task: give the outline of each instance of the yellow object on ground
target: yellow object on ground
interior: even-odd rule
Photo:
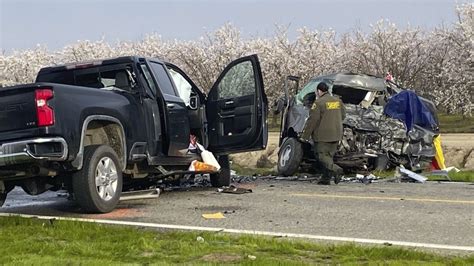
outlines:
[[[439,134],[438,136],[434,137],[433,142],[435,149],[435,159],[437,164],[440,169],[444,169],[446,168],[445,164],[445,160],[443,152],[441,145],[441,139]]]
[[[208,172],[217,172],[218,170],[215,166],[205,163],[195,160],[194,160],[188,169],[189,171]]]
[[[206,219],[221,219],[226,218],[223,214],[222,212],[216,212],[218,213],[206,214],[202,214],[202,217]]]

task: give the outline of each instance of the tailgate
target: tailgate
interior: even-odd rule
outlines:
[[[35,88],[18,86],[20,87],[13,87],[0,89],[0,132],[12,131],[36,127],[37,119],[35,100]]]

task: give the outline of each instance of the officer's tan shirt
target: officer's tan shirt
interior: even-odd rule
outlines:
[[[315,142],[336,142],[341,140],[343,135],[343,127],[342,123],[345,117],[345,108],[342,102],[338,97],[332,96],[328,93],[325,93],[324,95],[315,101],[310,111],[310,115],[306,123],[301,137],[308,140],[311,136]]]

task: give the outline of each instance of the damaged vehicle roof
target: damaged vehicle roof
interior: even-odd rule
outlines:
[[[365,74],[361,74],[346,72],[348,73],[335,73],[327,75],[314,77],[308,82],[296,96],[297,103],[300,104],[304,102],[304,97],[311,93],[314,93],[316,86],[321,82],[327,83],[331,92],[337,94],[342,98],[343,102],[358,103],[366,96],[367,91],[378,93],[385,93],[387,90],[387,84],[383,78]],[[401,91],[397,86],[391,86],[393,91],[397,93]],[[346,91],[348,87],[351,91]]]

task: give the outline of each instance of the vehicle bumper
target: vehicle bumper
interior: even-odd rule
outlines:
[[[51,138],[39,138],[10,142],[5,142],[0,145],[0,166],[5,166],[32,162],[41,160],[52,161],[62,161],[66,160],[68,153],[68,147],[66,142],[63,138],[57,137],[53,137]]]

